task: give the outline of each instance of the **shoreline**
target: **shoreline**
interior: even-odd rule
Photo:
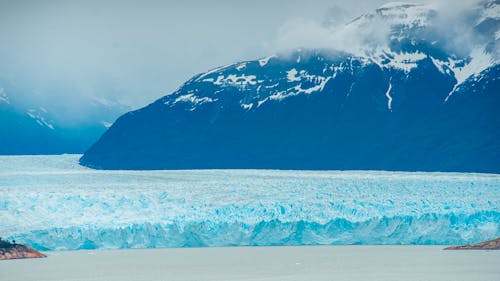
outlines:
[[[500,237],[495,239],[494,239],[477,243],[468,244],[464,245],[452,246],[447,247],[443,250],[500,250]]]
[[[494,240],[488,240],[488,241],[471,244],[465,244],[461,245],[455,244],[315,244],[293,245],[239,245],[217,246],[197,246],[175,247],[148,247],[126,248],[106,248],[84,249],[60,249],[40,250],[33,248],[35,251],[46,254],[62,252],[80,252],[93,251],[97,252],[106,251],[125,251],[148,250],[154,251],[155,250],[167,250],[190,249],[215,249],[238,248],[290,248],[288,247],[298,248],[335,247],[339,248],[348,247],[356,248],[371,247],[389,247],[387,248],[396,247],[438,247],[442,250],[449,250],[452,248],[461,248],[468,246],[480,244]],[[488,251],[497,249],[486,249],[479,249],[480,250]],[[465,248],[465,250],[470,250],[472,249]]]
[[[0,248],[0,261],[3,260],[24,259],[43,258],[47,257],[46,255],[40,252],[29,246],[27,246],[19,244],[12,244],[3,242],[5,243],[3,244],[8,246]]]

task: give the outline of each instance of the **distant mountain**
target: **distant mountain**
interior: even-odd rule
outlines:
[[[499,22],[498,1],[484,2],[464,17],[464,24],[473,31],[475,43],[464,55],[447,47],[450,39],[436,27],[440,22],[439,12],[428,5],[389,3],[346,24],[345,31],[355,34],[381,22],[389,29],[387,44],[381,45],[368,40],[358,52],[341,52],[328,49],[299,49],[287,54],[278,54],[257,60],[242,62],[214,69],[195,76],[174,92],[141,109],[124,114],[113,125],[81,158],[81,164],[98,169],[163,169],[230,168],[329,169],[372,169],[383,170],[500,172],[500,93],[498,56]]]
[[[115,103],[104,103],[100,100],[93,98],[87,98],[81,102],[86,104],[88,108],[84,111],[89,115],[77,121],[69,122],[70,115],[75,113],[60,112],[60,108],[43,105],[20,99],[18,93],[19,89],[11,84],[0,80],[0,155],[23,154],[49,154],[72,153],[82,153],[99,138],[120,114],[129,110],[125,106]]]

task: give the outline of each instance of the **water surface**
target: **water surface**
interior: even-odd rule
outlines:
[[[471,281],[491,281],[500,280],[500,251],[442,251],[440,246],[317,246],[315,247],[248,247],[161,249],[115,250],[73,251],[49,252],[47,259],[13,260],[0,262],[0,280],[19,281],[91,281],[200,280],[227,281],[250,280],[313,280],[317,281],[328,280],[364,281],[369,280],[392,281]]]

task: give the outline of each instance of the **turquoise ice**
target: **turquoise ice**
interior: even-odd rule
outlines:
[[[54,250],[99,248],[113,249],[122,248],[257,245],[370,244],[453,244],[480,241],[500,236],[500,175],[486,174],[385,172],[381,171],[292,171],[270,170],[189,170],[167,171],[100,171],[78,166],[79,155],[61,155],[57,156],[0,156],[0,236],[31,245],[39,249]]]

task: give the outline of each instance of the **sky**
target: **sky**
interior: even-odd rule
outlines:
[[[73,108],[81,107],[87,96],[102,101],[116,101],[132,108],[140,108],[173,91],[192,76],[216,67],[244,60],[254,60],[277,52],[304,46],[296,46],[302,42],[319,45],[339,42],[338,37],[326,38],[322,27],[341,25],[390,1],[380,0],[256,0],[249,1],[231,0],[136,1],[126,0],[42,0],[38,1],[22,0],[16,1],[0,0],[0,82],[16,85],[19,90],[12,94],[34,103],[58,103],[71,112]],[[422,0],[421,2],[431,2],[448,10],[455,17],[453,11],[462,9],[475,0]]]
[[[261,0],[245,1],[233,0],[139,1],[95,1],[91,0],[55,1],[0,1],[0,79],[18,86],[24,90],[17,94],[33,100],[42,99],[46,102],[70,102],[81,96],[115,100],[135,108],[141,107],[174,90],[184,82],[196,74],[218,66],[266,56],[286,47],[286,41],[277,39],[286,27],[297,21],[313,21],[322,23],[327,18],[334,23],[343,22],[379,6],[386,1],[370,0],[361,1],[315,0],[281,0],[269,1]]]

